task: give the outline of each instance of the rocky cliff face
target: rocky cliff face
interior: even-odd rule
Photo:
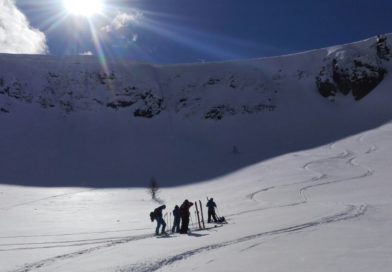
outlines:
[[[325,64],[316,78],[316,84],[319,92],[323,97],[334,98],[338,92],[344,95],[351,94],[355,100],[360,100],[372,91],[383,80],[387,70],[384,66],[384,62],[389,61],[391,55],[387,37],[378,37],[376,41],[368,48],[354,47],[337,50],[329,54],[324,60]]]
[[[106,111],[121,111],[128,110],[132,112],[132,116],[138,118],[152,118],[167,110],[187,118],[194,117],[213,120],[220,120],[225,117],[240,114],[250,114],[275,111],[276,106],[277,82],[281,78],[276,75],[272,83],[267,81],[263,75],[258,74],[260,68],[241,65],[221,63],[212,68],[208,65],[195,67],[164,67],[145,64],[132,64],[125,67],[115,64],[111,65],[111,72],[103,72],[97,63],[86,62],[80,66],[80,61],[68,60],[64,66],[59,67],[46,60],[33,59],[27,61],[26,65],[12,60],[12,56],[8,56],[7,61],[11,62],[8,69],[4,66],[0,68],[0,109],[3,114],[12,112],[15,105],[28,104],[49,111],[60,111],[66,114],[77,112]],[[13,70],[22,70],[14,74]],[[38,69],[29,70],[30,66]]]
[[[11,75],[7,70],[0,75],[0,100],[2,113],[10,113],[13,104],[22,103],[28,103],[48,110],[57,109],[66,113],[71,113],[77,111],[91,111],[103,108],[117,110],[129,107],[134,107],[134,116],[141,117],[150,118],[160,113],[165,107],[163,98],[156,94],[156,89],[147,86],[141,87],[135,86],[126,82],[119,84],[115,73],[105,74],[95,67],[91,70],[87,69],[81,69],[76,73],[72,70],[66,70],[60,71],[57,69],[46,65],[41,63],[48,71],[44,71],[30,75]]]

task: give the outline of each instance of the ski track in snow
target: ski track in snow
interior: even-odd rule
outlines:
[[[0,239],[21,238],[30,238],[49,237],[60,237],[67,236],[84,235],[97,234],[116,233],[133,231],[142,230],[146,230],[151,228],[139,228],[137,229],[128,229],[116,230],[106,231],[86,232],[70,233],[41,235],[31,235],[11,236],[0,236]]]
[[[155,236],[152,234],[146,234],[148,235],[130,236],[119,240],[111,241],[105,244],[81,250],[66,254],[60,255],[29,264],[27,264],[20,268],[12,271],[15,272],[27,272],[47,266],[59,261],[65,260],[91,253],[101,249],[112,247],[121,244],[128,243],[134,241],[151,238]]]
[[[117,272],[131,272],[135,271],[142,272],[149,272],[156,271],[165,266],[167,266],[179,261],[182,261],[195,255],[202,253],[245,242],[264,237],[268,237],[276,235],[288,234],[294,232],[317,226],[356,218],[364,214],[367,209],[367,205],[356,206],[351,204],[347,209],[340,213],[335,214],[331,216],[325,217],[318,220],[308,222],[301,224],[279,229],[246,236],[236,239],[220,243],[209,245],[188,251],[150,263],[143,263],[131,265],[127,267],[114,270]]]
[[[306,201],[303,201],[299,202],[295,202],[287,204],[282,205],[272,206],[260,208],[243,211],[231,214],[229,214],[226,216],[228,220],[232,217],[234,216],[241,215],[249,213],[253,213],[254,212],[267,210],[281,208],[298,206],[306,203]]]
[[[302,170],[303,169],[314,173],[318,175],[304,181],[293,183],[285,184],[278,186],[267,187],[251,193],[246,196],[249,199],[257,201],[255,197],[257,194],[265,192],[273,189],[277,189],[283,187],[294,186],[302,184],[312,183],[312,185],[307,186],[300,188],[300,195],[303,197],[304,201],[285,205],[266,208],[255,209],[250,211],[258,211],[273,208],[286,207],[294,205],[305,204],[308,200],[307,196],[305,195],[305,191],[315,187],[327,185],[346,181],[355,180],[359,178],[364,178],[370,176],[374,174],[374,170],[369,168],[365,168],[362,166],[353,162],[357,159],[357,155],[353,152],[349,150],[345,150],[337,155],[308,162],[302,166]],[[330,180],[326,180],[330,178],[327,173],[322,173],[309,169],[313,165],[321,165],[327,162],[336,160],[337,159],[341,159],[346,160],[346,164],[350,165],[352,167],[362,168],[364,172],[356,176],[345,178]],[[370,154],[377,151],[377,146],[373,145],[363,154]],[[367,133],[364,134],[356,138],[355,141],[361,144]],[[328,149],[335,149],[335,142],[328,145]],[[320,183],[316,183],[325,180],[327,181]],[[242,213],[233,214],[233,215],[243,214]]]
[[[304,193],[313,188],[368,177],[374,173],[373,169],[364,167],[354,162],[359,156],[350,150],[346,150],[336,155],[326,158],[310,161],[301,167],[306,171],[310,171],[316,174],[316,176],[301,182],[263,188],[247,195],[245,198],[256,201],[255,195],[282,187],[311,183],[313,184],[300,188],[299,193],[304,201],[271,207],[267,207],[244,211],[238,213],[227,215],[230,217],[246,213],[255,212],[269,209],[303,205],[309,203],[309,197]],[[176,255],[153,261],[134,264],[115,270],[117,272],[127,272],[138,271],[143,272],[152,271],[156,271],[163,267],[189,258],[199,254],[244,242],[259,239],[265,237],[272,237],[304,230],[318,226],[357,218],[361,216],[367,211],[368,205],[360,205],[346,204],[344,210],[338,213],[308,222],[278,229],[246,236],[220,243],[213,244],[186,251]],[[11,272],[27,272],[47,266],[59,261],[70,259],[94,252],[102,249],[139,240],[155,237],[151,234],[145,235],[122,237],[80,240],[70,241],[75,246],[96,244],[100,245],[66,254],[60,255],[33,263],[27,264],[20,268]],[[350,177],[340,178],[329,180],[328,174],[310,169],[315,165],[320,165],[337,159],[343,160],[348,167],[364,170],[358,174]],[[63,246],[67,247],[71,245],[60,245],[68,242],[66,241],[48,244],[46,248]],[[372,145],[363,155],[367,155],[377,150],[377,146]],[[31,243],[25,245],[40,245],[44,248],[46,243]],[[329,149],[336,149],[335,144],[330,144]],[[362,143],[364,135],[356,139]],[[22,248],[20,250],[33,248]]]
[[[256,194],[263,192],[265,192],[275,188],[275,186],[271,186],[271,187],[264,188],[257,191],[253,192],[248,195],[247,194],[247,198],[249,198],[251,200],[255,200],[255,198],[254,198]]]
[[[307,170],[312,171],[324,176],[328,177],[327,173],[321,173],[317,171],[312,170],[309,168],[311,165],[318,164],[329,161],[330,160],[341,159],[345,160],[345,164],[352,168],[352,169],[357,168],[362,170],[360,174],[349,177],[327,180],[327,181],[306,186],[300,189],[300,193],[307,202],[308,198],[304,191],[321,186],[323,186],[343,182],[355,180],[367,177],[373,175],[375,171],[374,169],[368,168],[354,162],[359,157],[355,153],[349,150],[345,150],[344,152],[339,154],[338,156],[324,159],[325,160],[312,161],[306,164],[303,168]],[[363,155],[368,155],[378,150],[376,145],[371,145],[367,151],[365,151]],[[366,132],[355,139],[358,144],[362,144],[365,136],[368,134]],[[332,144],[329,148],[335,148],[336,144]]]
[[[0,208],[0,210],[7,211],[13,208],[33,204],[39,202],[56,198],[59,198],[74,195],[81,193],[88,192],[96,190],[97,189],[90,189],[86,190],[82,190],[80,191],[67,193],[56,195],[51,196],[39,199],[29,201],[15,204],[7,207],[4,207]]]
[[[108,243],[125,240],[131,236],[123,236],[121,237],[112,237],[98,238],[86,239],[74,240],[62,241],[44,242],[22,243],[14,243],[0,244],[0,252],[3,251],[30,250],[31,249],[40,249],[55,248],[64,247],[79,246],[90,245]],[[2,249],[2,247],[12,247],[7,249]],[[15,246],[19,246],[15,248]]]
[[[351,177],[336,179],[328,180],[323,182],[310,185],[304,187],[300,189],[300,193],[303,198],[307,201],[309,200],[308,196],[305,193],[307,190],[321,186],[322,186],[339,183],[340,182],[344,182],[352,180],[356,180],[362,178],[364,178],[370,176],[374,174],[374,170],[370,169],[365,169],[361,166],[354,164],[354,160],[357,158],[352,152],[348,151],[343,156],[339,157],[336,158],[341,159],[348,159],[344,162],[351,167],[355,168],[356,167],[362,169],[366,170],[365,171],[357,175]],[[312,165],[313,164],[308,164],[308,166]]]

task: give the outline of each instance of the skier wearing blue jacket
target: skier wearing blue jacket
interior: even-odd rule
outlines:
[[[152,221],[154,218],[157,222],[156,232],[156,235],[159,235],[159,230],[162,225],[162,229],[161,234],[166,234],[165,230],[166,224],[166,223],[163,218],[162,211],[162,210],[166,208],[165,204],[153,210],[155,211],[150,214]]]

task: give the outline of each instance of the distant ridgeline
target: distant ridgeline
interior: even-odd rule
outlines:
[[[317,88],[322,96],[332,98],[338,93],[345,95],[352,94],[355,99],[359,100],[369,94],[383,79],[388,70],[384,67],[384,63],[390,61],[392,57],[391,50],[391,44],[388,40],[387,36],[378,36],[376,41],[367,47],[353,45],[344,47],[330,53],[324,60],[325,63],[316,79]]]
[[[257,114],[275,111],[278,106],[278,98],[285,90],[303,88],[298,82],[304,80],[316,82],[317,91],[323,96],[333,100],[338,93],[345,95],[352,94],[355,100],[361,99],[374,89],[384,78],[387,71],[383,64],[391,60],[391,45],[387,36],[380,36],[366,41],[327,49],[328,53],[322,50],[300,54],[273,58],[235,62],[161,66],[137,63],[109,63],[104,70],[93,56],[84,56],[60,59],[49,56],[26,56],[0,55],[0,115],[12,112],[13,105],[21,102],[36,105],[44,109],[51,110],[57,109],[67,114],[80,111],[121,110],[130,109],[134,117],[153,118],[166,110],[188,118],[192,117],[213,120],[217,120],[236,115]],[[317,55],[317,65],[308,67],[302,63]]]

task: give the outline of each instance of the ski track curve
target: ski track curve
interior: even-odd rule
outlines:
[[[251,200],[258,201],[255,197],[256,195],[273,189],[277,189],[282,187],[286,187],[299,185],[301,184],[312,183],[328,178],[328,175],[324,173],[317,173],[318,175],[309,179],[302,181],[291,183],[289,183],[277,186],[273,186],[261,189],[253,192],[247,195],[246,198],[250,199]],[[345,151],[333,156],[316,160],[305,163],[302,167],[302,169],[310,171],[311,171],[315,173],[317,172],[308,169],[310,165],[316,164],[318,163],[320,164],[329,161],[337,159],[343,159],[353,154],[346,150]],[[333,147],[334,143],[330,143],[327,148],[329,149],[333,149]]]
[[[314,173],[318,175],[313,177],[309,179],[302,181],[291,183],[284,184],[279,186],[273,186],[261,189],[253,192],[247,195],[246,198],[252,200],[257,201],[256,196],[255,198],[256,195],[273,189],[277,189],[283,187],[295,186],[303,184],[312,183],[314,183],[328,178],[329,176],[328,175],[324,173],[320,173],[309,169],[310,166],[314,164],[320,164],[333,160],[340,159],[344,159],[349,157],[352,156],[352,152],[345,150],[345,151],[333,156],[316,160],[305,163],[302,167],[302,169],[313,172]],[[328,146],[329,149],[333,149],[333,143],[329,145]],[[305,199],[302,203],[306,202],[307,200]],[[257,210],[261,210],[259,209],[255,209],[255,211]],[[291,206],[289,205],[284,205],[287,206]]]
[[[264,188],[251,193],[246,196],[248,199],[258,201],[255,199],[255,195],[260,193],[268,191],[275,188],[275,186],[271,186],[271,187]]]
[[[300,195],[305,199],[303,200],[308,201],[308,198],[305,192],[310,189],[322,186],[333,184],[365,178],[370,176],[374,174],[376,170],[366,167],[354,162],[358,157],[358,155],[351,151],[346,149],[345,151],[341,153],[337,156],[319,160],[311,161],[304,165],[303,169],[317,173],[319,175],[327,175],[326,173],[322,173],[318,171],[311,170],[309,166],[316,164],[321,164],[328,161],[332,159],[342,159],[346,160],[345,164],[352,168],[358,168],[362,170],[359,174],[350,177],[334,179],[306,186],[300,189]],[[368,155],[374,152],[378,149],[376,145],[372,145],[361,155]],[[365,137],[369,132],[361,135],[357,137],[354,141],[361,144],[363,143]],[[332,144],[328,146],[332,149],[336,149],[336,143],[332,143]]]

